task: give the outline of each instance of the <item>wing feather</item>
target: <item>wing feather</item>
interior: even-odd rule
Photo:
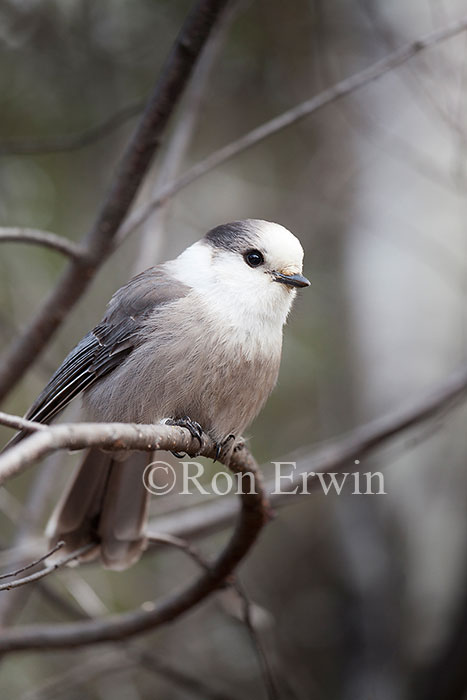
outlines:
[[[162,265],[149,269],[133,278],[129,283],[117,291],[109,302],[103,321],[86,335],[68,355],[24,417],[42,423],[49,423],[74,398],[94,383],[121,365],[132,351],[144,338],[144,319],[159,306],[172,302],[186,295],[189,291],[188,287],[170,276]],[[25,435],[20,432],[14,439],[15,443]]]

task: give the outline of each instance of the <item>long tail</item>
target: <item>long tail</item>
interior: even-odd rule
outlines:
[[[148,493],[143,483],[143,471],[151,459],[151,453],[133,452],[123,460],[118,460],[111,454],[90,448],[53,513],[47,527],[47,534],[50,538],[52,546],[61,540],[65,540],[65,548],[60,550],[60,557],[94,541],[95,547],[80,559],[89,560],[99,557],[107,568],[121,570],[129,567],[138,560],[146,545],[144,530],[147,515]]]

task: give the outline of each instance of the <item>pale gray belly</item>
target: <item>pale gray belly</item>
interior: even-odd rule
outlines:
[[[193,324],[173,329],[170,334],[154,333],[128,356],[123,365],[88,389],[83,396],[83,405],[86,418],[91,420],[154,423],[166,418],[178,418],[187,416],[196,421],[217,441],[230,434],[240,435],[260,410],[276,383],[280,359],[280,337],[277,350],[272,357],[257,352],[251,360],[245,357],[240,344],[236,346],[212,332],[200,336],[199,325]]]

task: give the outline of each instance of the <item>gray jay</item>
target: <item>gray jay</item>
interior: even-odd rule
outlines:
[[[303,249],[297,238],[283,226],[262,220],[251,219],[218,226],[171,261],[148,269],[130,280],[112,296],[102,321],[73,348],[26,415],[27,419],[48,423],[78,394],[82,394],[83,416],[88,421],[147,423],[170,422],[187,427],[194,436],[205,430],[220,446],[228,436],[240,436],[260,410],[277,381],[282,345],[282,330],[298,287],[310,285],[302,273]],[[88,558],[99,556],[106,567],[121,570],[136,562],[145,546],[144,533],[148,496],[141,475],[152,456],[147,453],[107,453],[95,448],[89,450],[52,516],[47,530],[53,544],[63,539],[69,552],[90,542],[97,543]]]

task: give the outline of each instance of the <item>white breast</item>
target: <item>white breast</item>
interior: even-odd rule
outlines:
[[[282,329],[295,296],[294,291],[272,281],[270,275],[263,274],[257,270],[251,271],[239,256],[216,254],[215,264],[212,265],[213,249],[201,242],[197,242],[186,250],[176,259],[166,264],[168,271],[177,279],[193,288],[192,303],[203,305],[206,316],[213,319],[221,342],[241,346],[246,356],[252,358],[259,353],[268,357],[280,354],[282,342]]]

